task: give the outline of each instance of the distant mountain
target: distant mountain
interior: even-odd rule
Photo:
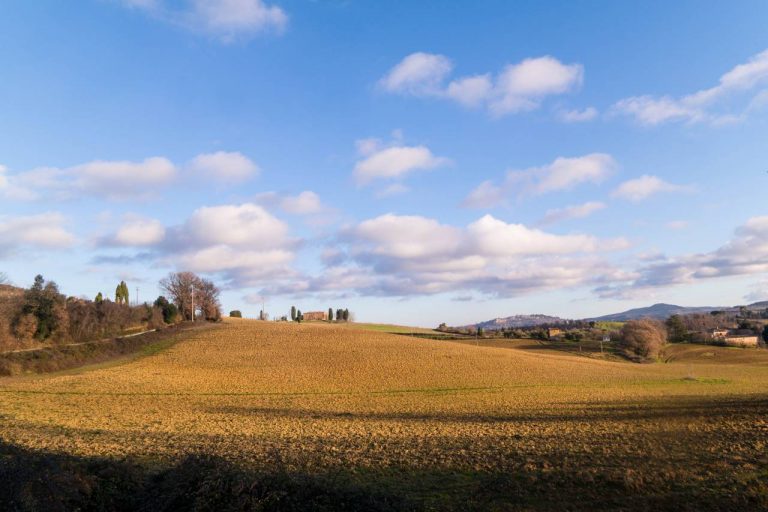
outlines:
[[[603,321],[624,321],[645,318],[665,319],[672,315],[682,315],[696,313],[707,313],[718,310],[727,310],[731,307],[687,307],[669,304],[659,303],[648,307],[632,309],[619,313],[611,314],[599,317],[591,318],[588,320]]]
[[[533,314],[531,315],[515,315],[507,317],[494,319],[472,325],[478,328],[482,328],[486,330],[498,330],[502,328],[514,328],[527,327],[545,324],[563,323],[564,319],[557,317],[539,314]]]

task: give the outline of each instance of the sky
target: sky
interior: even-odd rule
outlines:
[[[768,40],[768,3],[761,1],[709,2],[611,1],[513,2],[298,0],[6,0],[0,8],[0,270],[15,284],[26,287],[39,272],[69,295],[92,297],[126,280],[135,301],[155,300],[160,279],[171,271],[194,270],[222,287],[222,307],[256,317],[263,303],[271,316],[285,315],[293,304],[304,311],[349,308],[357,320],[428,326],[465,324],[502,316],[539,313],[579,319],[656,303],[726,306],[768,299]]]

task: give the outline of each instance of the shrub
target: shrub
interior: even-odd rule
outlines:
[[[660,351],[667,341],[667,336],[665,328],[660,322],[649,319],[643,319],[641,320],[632,320],[625,323],[621,330],[620,337],[620,347],[630,356],[634,356],[647,359],[653,359],[659,356]]]
[[[237,310],[233,310],[229,312],[229,317],[234,318],[242,318],[242,314],[241,311]]]
[[[20,341],[29,341],[33,339],[38,328],[37,318],[31,314],[24,314],[17,319],[14,329],[14,333]]]

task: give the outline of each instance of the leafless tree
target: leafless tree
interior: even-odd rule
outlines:
[[[172,272],[160,281],[160,286],[177,306],[185,320],[192,320],[193,296],[194,292],[194,309],[200,311],[206,320],[216,320],[220,318],[219,290],[213,282],[202,278],[191,272]]]

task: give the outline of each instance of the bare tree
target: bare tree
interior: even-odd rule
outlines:
[[[193,286],[198,285],[199,278],[193,272],[171,272],[164,278],[160,280],[159,284],[161,288],[171,300],[178,308],[184,320],[192,320],[192,302]]]
[[[217,320],[221,317],[220,310],[219,297],[220,291],[213,282],[202,278],[191,272],[172,272],[160,281],[159,285],[166,293],[177,307],[185,320],[191,320],[193,316],[193,293],[194,295],[194,309],[200,311],[206,320]]]
[[[643,319],[639,320],[632,320],[625,323],[621,330],[620,346],[631,356],[637,356],[650,359],[656,358],[667,341],[667,334],[663,324],[657,321],[649,319]]]
[[[218,321],[221,317],[221,307],[219,301],[220,290],[218,288],[212,281],[204,279],[199,279],[199,299],[197,293],[197,285],[196,288],[196,301],[198,301],[200,305],[199,307],[205,319],[209,321]]]
[[[0,272],[0,285],[9,283],[9,279],[7,275],[3,272]]]

